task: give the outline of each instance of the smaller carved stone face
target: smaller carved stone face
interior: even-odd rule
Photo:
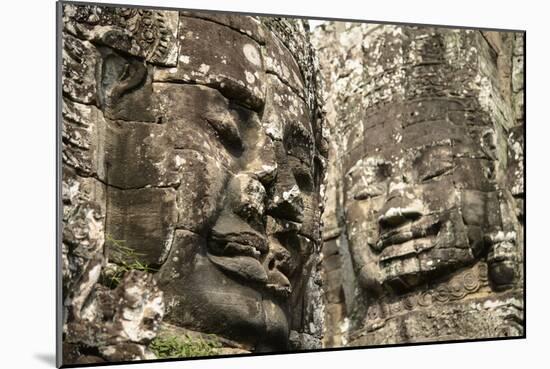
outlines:
[[[485,250],[484,234],[500,224],[500,214],[494,186],[491,180],[493,176],[493,164],[491,158],[476,145],[464,127],[457,127],[448,122],[439,121],[436,128],[430,121],[422,131],[413,126],[396,129],[394,124],[385,124],[372,129],[367,135],[386,130],[385,134],[393,137],[394,143],[387,149],[366,148],[367,154],[348,169],[345,186],[347,207],[347,230],[354,258],[364,284],[375,291],[385,286],[397,291],[410,289],[432,277],[442,276],[475,262]],[[430,129],[436,129],[453,133],[451,139],[438,139],[430,134]]]

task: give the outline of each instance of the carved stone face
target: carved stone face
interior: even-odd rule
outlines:
[[[168,86],[159,87],[166,124],[174,124],[175,142],[180,154],[182,181],[176,192],[178,220],[171,249],[159,275],[161,286],[168,292],[168,304],[173,304],[168,320],[177,324],[207,332],[218,333],[259,349],[286,349],[290,326],[289,298],[302,277],[298,268],[308,257],[308,251],[300,253],[301,240],[297,233],[303,223],[314,221],[314,213],[305,214],[304,204],[308,191],[313,191],[313,182],[296,181],[297,175],[302,174],[311,181],[315,178],[312,168],[300,162],[292,164],[292,157],[283,149],[287,141],[273,142],[264,130],[257,113],[230,102],[217,91],[207,87],[174,85]],[[293,146],[293,150],[308,149],[299,144]]]
[[[287,349],[290,329],[301,321],[301,303],[307,277],[304,267],[314,250],[313,242],[318,239],[318,195],[320,165],[314,160],[315,138],[308,108],[303,99],[276,76],[265,73],[260,42],[231,28],[238,21],[242,30],[252,28],[254,37],[267,37],[257,21],[249,17],[220,18],[217,23],[171,11],[138,13],[133,9],[105,9],[101,12],[91,9],[66,12],[71,32],[91,41],[82,42],[71,36],[65,38],[88,54],[85,60],[96,60],[88,72],[94,82],[88,85],[103,115],[97,124],[99,152],[97,176],[107,184],[106,233],[112,238],[121,240],[151,267],[158,270],[157,278],[166,298],[167,312],[164,321],[201,332],[218,334],[238,342],[246,348],[261,350]],[[286,72],[291,71],[303,93],[305,89],[292,55],[285,49]],[[134,34],[116,24],[134,25]],[[96,29],[104,21],[108,26]]]
[[[182,135],[174,141],[181,146],[182,182],[176,193],[179,215],[171,250],[159,276],[161,283],[169,294],[168,303],[173,302],[173,308],[168,319],[175,323],[207,332],[218,333],[250,345],[260,344],[279,349],[284,348],[289,334],[288,298],[293,288],[291,281],[294,270],[301,262],[292,241],[268,236],[268,229],[285,217],[299,223],[304,219],[303,197],[295,181],[291,184],[284,174],[290,170],[284,153],[282,158],[276,156],[276,146],[264,131],[257,114],[245,108],[231,104],[216,90],[204,87],[175,85],[163,88],[159,96],[166,97],[164,117],[182,128]],[[194,109],[197,114],[188,114]]]
[[[268,240],[266,231],[268,191],[275,178],[277,166],[273,144],[263,131],[257,113],[229,103],[218,91],[206,87],[173,85],[162,89],[159,95],[168,98],[163,117],[181,127],[182,135],[174,140],[177,145],[181,145],[182,181],[176,193],[180,229],[176,229],[170,254],[160,273],[161,286],[165,286],[175,302],[169,320],[185,326],[208,332],[218,333],[251,343],[264,333],[266,322],[283,343],[288,333],[287,318],[281,304],[272,297],[263,297],[263,291],[269,283],[280,292],[283,299],[287,297],[291,286],[286,274],[290,272],[290,253],[281,245]],[[252,336],[241,338],[242,331]],[[194,109],[196,114],[189,114]]]
[[[348,166],[345,184],[346,217],[348,237],[355,262],[360,272],[360,279],[370,292],[380,292],[381,287],[395,291],[405,291],[434,277],[444,276],[476,261],[485,250],[484,235],[500,225],[500,215],[493,181],[493,163],[482,142],[477,140],[476,135],[469,132],[467,126],[444,120],[412,124],[401,118],[408,112],[446,109],[444,102],[425,101],[407,108],[393,120],[386,120],[381,123],[365,129],[364,156]]]

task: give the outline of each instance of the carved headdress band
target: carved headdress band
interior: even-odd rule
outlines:
[[[64,21],[66,30],[75,35],[100,45],[104,45],[125,53],[142,58],[149,62],[167,66],[175,66],[177,61],[178,12],[172,11],[159,11],[134,8],[124,8],[90,5],[82,6],[66,5],[64,9]]]

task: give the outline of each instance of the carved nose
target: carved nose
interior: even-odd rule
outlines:
[[[303,221],[304,203],[302,194],[297,184],[295,184],[290,188],[279,191],[277,189],[273,198],[269,205],[269,212],[276,217],[300,223]]]
[[[259,181],[247,174],[241,174],[236,175],[231,181],[228,187],[228,194],[229,204],[234,213],[238,215],[243,219],[252,223],[260,223],[265,211],[265,202],[266,192],[264,187]]]
[[[243,170],[259,180],[267,189],[270,186],[277,176],[278,165],[276,161],[274,144],[270,138],[266,136],[261,136],[255,147],[250,159]]]

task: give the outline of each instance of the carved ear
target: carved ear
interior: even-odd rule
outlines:
[[[98,101],[101,108],[107,117],[111,119],[132,120],[137,121],[154,122],[155,120],[151,111],[151,103],[152,87],[148,67],[143,61],[131,56],[122,55],[109,48],[102,47],[100,50],[102,57],[97,70]]]
[[[102,107],[115,104],[118,99],[127,91],[138,86],[139,84],[143,83],[146,76],[146,67],[132,58],[123,57],[113,52],[110,52],[103,56],[100,68],[99,85],[100,103]]]
[[[511,288],[517,280],[518,274],[516,267],[518,264],[517,255],[516,236],[516,232],[509,232],[505,233],[501,231],[487,237],[490,243],[489,252],[487,257],[488,269],[488,275],[494,289],[498,291]]]

